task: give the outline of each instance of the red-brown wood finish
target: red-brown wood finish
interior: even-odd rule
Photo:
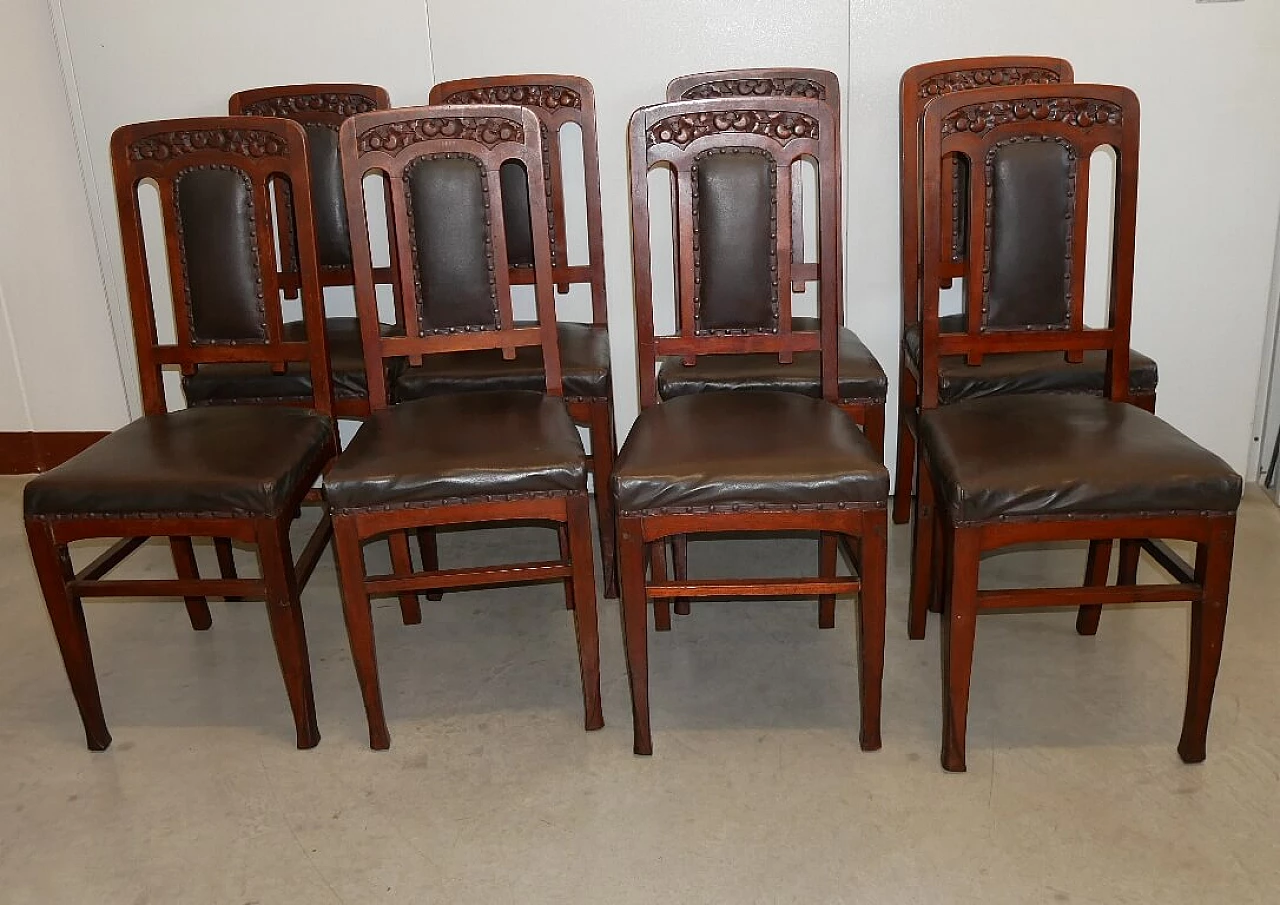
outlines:
[[[766,352],[788,365],[798,351],[820,351],[822,397],[834,406],[838,399],[837,346],[841,299],[841,200],[838,185],[834,119],[826,104],[810,99],[757,97],[678,101],[642,108],[633,113],[629,129],[634,293],[641,412],[661,404],[656,385],[657,366],[662,356],[678,356],[691,363],[700,355]],[[859,506],[776,507],[744,505],[685,511],[619,511],[619,549],[624,637],[633,709],[633,748],[636,754],[652,754],[649,708],[647,600],[752,596],[817,596],[824,599],[835,594],[859,593],[859,656],[862,705],[860,739],[866,751],[880,748],[880,697],[884,641],[887,504]],[[820,332],[792,332],[789,297],[794,283],[791,217],[777,217],[777,326],[774,332],[698,329],[694,307],[696,224],[693,200],[694,167],[703,151],[763,151],[776,165],[776,208],[791,211],[791,163],[802,158],[816,162],[819,172],[820,247],[818,264]],[[823,556],[821,577],[742,580],[668,578],[662,546],[669,538],[715,532],[751,532],[806,531],[850,541],[859,548],[858,575],[843,578],[835,574],[835,557]],[[677,333],[655,334],[648,178],[654,167],[667,167],[673,174]],[[669,628],[669,613],[655,606],[657,628]]]
[[[531,110],[538,118],[542,132],[542,153],[552,251],[552,267],[558,293],[567,294],[573,285],[583,285],[590,289],[593,325],[607,328],[607,314],[599,158],[599,141],[594,88],[586,78],[560,74],[515,74],[450,80],[431,87],[430,104],[515,104]],[[589,457],[594,482],[605,597],[618,597],[616,554],[615,520],[609,488],[617,445],[611,384],[605,397],[566,397],[570,413],[577,424],[587,427],[591,446]],[[581,134],[587,258],[585,264],[571,265],[568,253],[568,223],[564,201],[567,176],[562,165],[563,128],[569,124],[577,125]],[[528,283],[534,278],[529,268],[512,268],[512,283]]]
[[[26,517],[26,528],[33,560],[91,750],[104,750],[110,743],[94,670],[81,601],[94,597],[183,597],[194,629],[205,630],[212,624],[205,596],[264,600],[293,715],[299,748],[312,748],[319,740],[299,595],[328,536],[328,520],[323,518],[296,565],[289,549],[288,530],[306,491],[337,449],[334,436],[322,456],[308,465],[308,480],[277,516],[229,516],[195,512],[160,516],[143,513],[113,517],[79,515]],[[176,179],[192,167],[236,170],[251,186],[255,207],[267,211],[272,181],[282,179],[294,186],[309,183],[305,133],[296,123],[262,117],[213,117],[155,122],[120,127],[112,136],[111,155],[144,413],[150,417],[168,412],[162,372],[168,366],[189,372],[199,364],[234,361],[309,363],[315,396],[305,403],[326,415],[333,410],[327,348],[323,330],[323,300],[308,193],[292,193],[303,313],[308,325],[317,325],[315,342],[286,342],[281,335],[280,285],[269,218],[258,218],[254,240],[261,265],[263,341],[211,342],[193,341],[176,212]],[[166,344],[157,339],[156,311],[149,274],[138,188],[144,180],[154,181],[161,203],[176,341]],[[191,537],[234,539],[256,545],[262,578],[200,579],[192,551]],[[149,537],[169,537],[177,580],[103,580]],[[68,545],[76,540],[114,537],[123,539],[79,572],[72,567]]]
[[[342,125],[340,144],[354,262],[356,306],[360,320],[372,410],[376,412],[391,405],[384,364],[390,359],[403,357],[413,362],[434,353],[498,348],[509,358],[519,346],[541,345],[545,361],[546,393],[563,397],[554,302],[554,291],[538,118],[530,110],[512,105],[479,105],[463,110],[451,105],[408,108],[358,115]],[[475,500],[333,511],[334,543],[341,580],[344,614],[369,724],[370,747],[384,750],[390,743],[380,689],[369,600],[370,596],[561,580],[572,597],[584,698],[585,726],[590,731],[603,726],[599,686],[598,634],[588,495],[583,493],[513,495],[499,500],[476,494]],[[501,196],[500,167],[509,160],[525,166],[530,186],[538,326],[518,326],[514,319],[501,204],[488,207],[498,321],[493,329],[469,330],[454,328],[424,331],[417,313],[416,268],[411,236],[412,215],[403,185],[407,167],[429,155],[463,155],[480,166],[490,199]],[[367,575],[361,546],[374,538],[448,526],[509,522],[550,523],[564,530],[566,553],[560,561],[468,569],[440,569],[428,560],[423,570],[406,574],[399,566],[389,575]],[[394,274],[406,336],[383,337],[376,326],[377,303],[364,198],[363,182],[370,173],[387,179]]]
[[[936,98],[926,106],[922,122],[922,267],[920,284],[922,341],[921,404],[926,411],[938,405],[939,359],[944,355],[978,356],[1023,351],[1060,351],[1066,356],[1090,348],[1107,354],[1106,400],[1129,401],[1129,362],[1138,170],[1139,104],[1131,90],[1116,86],[1048,84],[986,89]],[[942,765],[948,771],[965,770],[965,731],[977,615],[983,610],[1049,606],[1081,607],[1076,627],[1083,635],[1096,631],[1100,606],[1150,601],[1189,600],[1192,606],[1190,678],[1179,754],[1185,762],[1203,761],[1210,705],[1221,652],[1234,539],[1235,514],[1148,510],[1103,517],[1080,511],[1066,515],[1007,517],[994,521],[956,524],[947,508],[937,505],[928,449],[923,449],[915,526],[909,636],[922,639],[931,599],[942,603],[944,707]],[[1070,148],[1076,168],[1076,191],[1072,199],[1075,247],[1084,247],[1090,157],[1099,147],[1112,146],[1117,158],[1108,327],[1088,328],[1075,310],[1065,329],[1019,331],[986,329],[981,316],[985,229],[972,227],[964,236],[965,248],[958,275],[965,278],[968,333],[939,333],[939,291],[952,258],[943,243],[949,241],[942,198],[950,189],[952,156],[962,155],[980,175],[987,153],[999,143],[1014,140],[1054,140]],[[1011,544],[1084,541],[1090,542],[1089,575],[1084,587],[979,590],[979,566],[982,556]],[[1177,583],[1141,585],[1136,582],[1138,548],[1147,548]],[[983,178],[976,174],[969,191],[970,223],[984,224],[990,201]],[[1195,542],[1197,551],[1194,569],[1181,562],[1167,547],[1149,537]],[[1117,586],[1106,586],[1111,541],[1121,539],[1121,566]],[[1070,273],[1073,300],[1083,297],[1084,267],[1078,260]]]

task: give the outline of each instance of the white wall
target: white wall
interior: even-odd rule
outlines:
[[[48,8],[44,0],[6,0],[0,38],[0,81],[19,91],[23,102],[10,110],[0,147],[0,431],[108,429],[126,420],[123,387],[104,292]]]
[[[899,322],[896,190],[896,85],[903,69],[922,60],[987,53],[1045,53],[1071,58],[1079,79],[1128,83],[1142,98],[1144,119],[1134,342],[1161,362],[1160,412],[1243,470],[1248,455],[1280,198],[1280,125],[1268,112],[1280,68],[1280,5],[1268,0],[1198,6],[1191,0],[895,0],[653,0],[649,3],[567,0],[538,15],[512,0],[425,1],[395,0],[369,0],[356,6],[337,0],[192,5],[154,0],[49,0],[62,8],[98,194],[107,213],[109,240],[115,242],[106,140],[114,126],[133,120],[219,112],[232,90],[272,82],[346,80],[383,83],[399,104],[421,103],[432,80],[508,72],[568,72],[587,76],[597,87],[600,116],[606,255],[621,431],[635,412],[624,129],[631,109],[660,99],[668,78],[686,72],[741,66],[802,65],[832,69],[841,77],[845,96],[849,319],[890,371],[895,371]],[[105,411],[122,421],[118,389],[87,374],[73,383],[54,384],[64,421],[86,428]],[[112,357],[101,302],[79,302],[86,329],[85,359],[110,370]],[[16,298],[10,269],[0,269],[14,331],[38,317],[45,299]],[[89,285],[96,267],[90,248],[57,255],[60,268]],[[30,26],[23,40],[7,20],[4,42],[20,52],[30,43]],[[49,162],[64,184],[74,175],[74,159]],[[120,287],[118,251],[110,246],[112,288]],[[87,399],[90,392],[108,393],[110,405]],[[39,7],[39,0],[17,0],[20,9]],[[0,342],[0,378],[4,377],[4,345]]]

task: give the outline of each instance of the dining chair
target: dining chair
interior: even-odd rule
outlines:
[[[597,619],[585,453],[563,396],[539,120],[532,111],[511,104],[406,108],[358,115],[341,126],[340,148],[354,259],[356,303],[361,324],[372,411],[326,477],[325,491],[332,513],[345,620],[368,719],[371,748],[385,749],[390,743],[377,668],[370,598],[417,591],[562,581],[573,602],[587,730],[602,727]],[[460,525],[493,525],[515,522],[556,526],[561,541],[560,560],[512,565],[443,569],[428,564],[412,574],[369,575],[361,546],[381,535]],[[521,348],[541,346],[544,380],[542,388],[443,393],[396,403],[383,366],[390,359],[404,359],[414,368],[434,355],[493,349],[510,362]],[[524,169],[529,187],[537,324],[523,326],[514,320],[501,168],[512,161]],[[387,197],[404,337],[379,334],[364,187],[369,177],[384,180]]]
[[[323,516],[295,564],[288,531],[307,492],[336,451],[331,382],[323,329],[323,302],[309,194],[292,192],[292,208],[276,211],[295,220],[298,283],[305,323],[316,331],[314,341],[289,338],[284,329],[270,217],[271,186],[282,180],[295,187],[309,184],[305,132],[295,123],[260,117],[210,117],[121,126],[111,137],[112,161],[144,415],[53,470],[30,481],[24,489],[24,518],[34,564],[91,750],[105,750],[111,742],[96,680],[83,607],[84,598],[183,597],[193,629],[206,631],[212,622],[205,595],[264,599],[301,749],[319,741],[300,595],[328,541],[330,520]],[[261,363],[269,369],[307,368],[311,393],[282,405],[168,408],[161,370],[174,366],[186,374],[210,363]],[[192,537],[232,538],[256,545],[261,578],[200,578]],[[177,580],[110,579],[106,576],[152,537],[168,537],[176,568]],[[175,340],[160,339],[148,252],[163,255],[169,278]],[[163,229],[162,249],[147,249],[140,186],[155,186]],[[74,569],[69,547],[74,541],[122,538],[87,565]]]
[[[680,76],[668,82],[667,100],[726,98],[787,97],[808,98],[828,105],[833,121],[836,166],[833,178],[840,179],[841,106],[839,81],[835,73],[821,69],[778,67],[714,71]],[[782,389],[817,396],[821,394],[817,355],[800,355],[796,367],[778,367],[775,359],[767,354],[707,356],[690,367],[672,356],[664,360],[659,370],[658,393],[665,398],[713,389]],[[841,325],[838,346],[839,406],[860,426],[883,460],[888,382],[884,370],[856,333]],[[797,294],[818,279],[818,264],[807,260],[804,249],[806,219],[803,180],[792,180],[792,287]],[[679,579],[687,575],[687,543],[684,537],[671,538],[674,574]],[[793,329],[817,331],[817,318],[793,316]],[[670,626],[666,599],[654,601],[659,626]],[[676,614],[688,615],[689,601],[678,598],[673,602]],[[844,323],[844,305],[841,299],[838,322]],[[662,553],[658,547],[658,568],[663,568]],[[837,553],[833,544],[827,547],[828,556]],[[821,229],[822,217],[814,217],[816,225]]]
[[[572,75],[522,74],[452,80],[435,85],[429,94],[432,105],[513,104],[529,109],[539,120],[546,213],[556,291],[565,296],[578,286],[590,297],[590,323],[559,319],[558,328],[565,401],[576,423],[587,428],[606,597],[617,597],[615,520],[608,491],[616,449],[604,261],[597,123],[594,89],[588,80]],[[395,384],[395,398],[404,401],[460,391],[543,388],[545,382],[539,345],[519,349],[514,360],[506,361],[494,350],[473,350],[432,356],[399,372]],[[511,162],[501,170],[503,211],[512,285],[532,285],[535,281],[528,183],[522,168]],[[581,174],[566,171],[564,145],[569,126],[575,126],[581,142]],[[577,182],[582,186],[584,221],[573,223],[565,192]],[[579,264],[570,260],[571,224],[585,238],[586,258]],[[434,537],[427,531],[420,538],[424,556],[436,562]]]
[[[1179,752],[1185,762],[1203,761],[1210,705],[1221,654],[1241,478],[1224,462],[1131,400],[1130,351],[1138,167],[1139,103],[1128,88],[1081,84],[1048,84],[979,89],[935,98],[925,109],[922,128],[921,439],[922,469],[917,499],[909,632],[922,638],[928,599],[937,595],[943,602],[943,768],[965,770],[965,734],[977,615],[985,610],[1055,606],[1081,607],[1077,628],[1105,605],[1185,600],[1191,602],[1191,654],[1187,701]],[[1149,550],[1174,583],[1138,584],[1136,575],[1120,575],[1112,587],[1103,566],[1085,587],[979,589],[980,559],[1013,544],[1079,541],[1110,544],[1115,537]],[[1104,394],[1040,394],[970,398],[941,406],[941,358],[956,355],[973,366],[1005,354],[1054,354],[1069,359],[1091,350],[1105,355]],[[1116,159],[1110,246],[1111,272],[1106,327],[1089,327],[1083,319],[1091,160],[1095,151],[1110,147]],[[943,206],[953,157],[963,158],[969,170],[963,264],[965,331],[943,332],[938,302],[948,239]],[[1164,542],[1172,538],[1196,544],[1195,565],[1188,565]],[[1029,327],[1022,303],[1033,302],[1038,315]]]
[[[613,487],[617,509],[624,637],[632,700],[635,753],[652,753],[649,707],[647,599],[818,595],[822,611],[841,593],[858,593],[862,747],[871,750],[880,746],[880,696],[884,633],[888,475],[869,440],[839,407],[837,367],[839,308],[842,299],[840,217],[834,120],[827,105],[811,99],[759,97],[669,102],[639,109],[629,127],[633,262],[640,413],[615,463]],[[656,569],[646,578],[646,548],[670,537],[716,532],[758,533],[802,530],[845,541],[859,575],[837,576],[835,557],[819,556],[819,577],[673,580]],[[693,367],[702,356],[769,354],[779,370],[797,366],[801,355],[819,355],[820,395],[772,390],[709,391],[662,399],[657,387],[659,360],[672,355]],[[791,314],[793,253],[790,211],[793,163],[809,159],[818,166],[818,208],[824,221],[818,254],[819,318],[817,331],[795,331]],[[673,179],[677,333],[655,334],[649,178],[655,168],[667,169]]]
[[[921,374],[920,304],[922,264],[921,223],[920,130],[924,109],[933,98],[990,87],[1029,85],[1070,84],[1075,76],[1069,61],[1054,57],[1020,56],[988,56],[921,63],[906,70],[900,82],[900,196],[902,313],[896,478],[893,501],[893,521],[899,524],[908,522],[918,466],[916,444]],[[941,405],[972,398],[1022,393],[1103,393],[1105,382],[1105,354],[1095,349],[1076,361],[1050,352],[1025,352],[997,357],[975,366],[951,355],[940,358],[939,397]],[[940,220],[947,235],[937,273],[944,289],[966,273],[964,239],[970,217],[967,202],[969,173],[962,158],[950,160],[944,183]],[[1154,412],[1158,375],[1156,362],[1139,352],[1130,351],[1130,401]],[[1024,299],[1022,309],[1008,314],[1033,325],[1051,300]],[[940,315],[940,329],[945,333],[963,333],[966,329],[964,312]],[[1129,574],[1137,569],[1137,547],[1121,544],[1121,567]],[[1096,546],[1090,568],[1102,548]]]

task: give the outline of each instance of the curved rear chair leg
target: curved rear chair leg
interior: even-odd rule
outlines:
[[[861,712],[860,744],[863,750],[872,751],[881,749],[881,708],[886,622],[887,590],[887,512],[879,511],[864,518],[861,538],[857,540],[860,546],[859,564],[862,586],[858,606],[858,645]]]
[[[672,567],[674,577],[677,582],[687,580],[688,574],[688,539],[686,535],[676,535],[671,537]],[[687,616],[691,611],[690,599],[686,598],[673,598],[673,604],[674,612],[678,615]]]
[[[288,523],[280,520],[264,519],[259,521],[256,531],[261,572],[266,588],[266,606],[279,662],[294,718],[298,749],[310,749],[320,741],[302,610],[288,535]]]
[[[354,522],[349,517],[333,516],[333,540],[340,584],[344,618],[354,666],[366,711],[370,748],[384,751],[391,744],[381,695],[370,601],[365,589],[363,552]]]
[[[905,364],[900,369],[900,392],[897,429],[898,435],[896,462],[896,482],[894,491],[892,516],[894,524],[906,524],[910,519],[912,494],[918,464],[915,438],[909,419],[913,417],[916,410],[917,398],[914,379]]]
[[[915,505],[916,511],[913,538],[913,558],[909,607],[908,638],[919,641],[925,637],[929,602],[933,596],[933,583],[937,580],[933,573],[934,566],[935,514],[931,481],[923,473]]]
[[[633,714],[633,752],[638,755],[652,755],[652,742],[650,724],[647,625],[647,599],[645,583],[645,545],[641,536],[640,519],[619,519],[619,556],[621,591],[621,615]]]
[[[1213,695],[1221,658],[1225,631],[1235,532],[1235,516],[1213,527],[1209,542],[1197,546],[1196,580],[1203,590],[1203,599],[1192,604],[1188,689],[1184,720],[1177,752],[1185,763],[1200,763],[1206,759],[1206,740]]]
[[[666,581],[668,575],[666,561],[665,540],[658,540],[648,544],[651,580],[655,582]],[[671,631],[671,615],[669,603],[669,598],[653,598],[654,626],[656,631]]]
[[[1118,573],[1117,584],[1123,586],[1132,586],[1137,584],[1138,570],[1142,552],[1141,541],[1134,539],[1126,539],[1119,542]]]
[[[571,588],[575,598],[572,605],[579,657],[584,703],[584,726],[588,731],[601,729],[604,724],[601,702],[598,622],[591,533],[590,504],[587,494],[568,498],[567,504],[567,554],[575,577],[565,587]]]
[[[185,580],[199,580],[199,573],[191,538],[184,536],[176,536],[169,539],[172,557],[178,578]],[[187,596],[184,600],[190,623],[194,630],[205,631],[211,627],[212,621],[206,598],[202,596]]]
[[[941,762],[947,772],[964,772],[966,768],[966,733],[971,674],[976,632],[980,554],[978,529],[956,527],[950,534],[954,542],[950,555],[952,580],[942,633],[943,645],[944,711]]]
[[[838,536],[832,533],[822,532],[819,539],[819,577],[833,578],[837,575],[838,557]],[[820,595],[818,599],[818,628],[823,629],[830,629],[835,627],[835,611],[836,599],[835,595]]]
[[[239,577],[234,557],[234,550],[231,538],[218,537],[213,539],[221,577],[225,579],[233,580]],[[222,599],[227,602],[238,602],[244,599],[238,596],[227,596]]]
[[[439,569],[439,560],[437,540],[437,534],[434,527],[419,527],[416,532],[417,541],[424,571],[434,571]],[[443,590],[429,590],[423,593],[427,600],[438,601],[443,598]]]
[[[75,577],[66,547],[57,543],[48,525],[38,520],[27,520],[26,526],[33,562],[76,704],[82,721],[88,749],[92,751],[105,751],[113,740],[106,726],[81,599],[69,593],[68,582]]]
[[[1085,584],[1089,587],[1105,587],[1108,581],[1112,540],[1092,540],[1089,544]],[[1077,633],[1083,636],[1093,636],[1097,632],[1102,611],[1102,605],[1082,605],[1078,610],[1076,628]]]
[[[614,462],[616,455],[612,403],[607,399],[594,401],[590,405],[590,417],[589,434],[592,448],[591,465],[595,489],[595,500],[601,556],[601,569],[604,586],[604,597],[615,600],[618,596],[618,574],[616,542],[616,518],[611,484]]]
[[[387,535],[393,572],[397,575],[404,576],[412,574],[413,568],[407,533],[402,531],[395,531]],[[399,600],[404,625],[421,624],[421,610],[417,595],[413,592],[406,592],[399,595]]]

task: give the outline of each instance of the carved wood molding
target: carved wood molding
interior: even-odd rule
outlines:
[[[686,99],[706,99],[757,96],[796,97],[822,100],[826,99],[826,88],[821,84],[808,78],[741,78],[737,79],[718,79],[690,87],[681,96]]]
[[[959,70],[938,74],[922,81],[918,87],[918,97],[925,98],[978,88],[1023,85],[1060,83],[1061,77],[1056,71],[1041,67],[1023,67],[1009,66]]]
[[[256,130],[220,129],[186,130],[157,134],[140,139],[129,146],[128,152],[130,160],[137,161],[151,160],[162,161],[208,151],[229,152],[253,158],[286,155],[289,149],[287,140],[276,133]]]
[[[578,92],[565,86],[550,84],[488,86],[458,91],[445,98],[445,104],[513,104],[530,107],[539,107],[552,111],[562,108],[582,108],[582,99]]]
[[[520,122],[500,117],[440,116],[386,123],[367,130],[357,137],[358,150],[362,153],[381,151],[394,154],[417,142],[434,139],[456,139],[476,141],[491,147],[503,142],[525,142],[524,128]]]
[[[329,114],[345,117],[377,110],[376,101],[364,95],[349,93],[309,93],[303,94],[266,98],[247,105],[244,109],[244,114],[288,118],[294,118],[308,114]]]
[[[942,135],[964,132],[982,135],[999,126],[1018,121],[1056,122],[1084,129],[1099,125],[1121,125],[1124,113],[1120,106],[1111,102],[1092,98],[1062,97],[1058,98],[1029,98],[1011,102],[967,105],[952,112],[942,122]]]
[[[815,139],[819,137],[819,122],[808,115],[791,112],[752,110],[734,110],[721,112],[684,114],[665,118],[652,125],[646,132],[648,146],[664,143],[671,143],[683,148],[700,138],[715,134],[730,132],[753,134],[766,136],[784,145],[795,139]]]

